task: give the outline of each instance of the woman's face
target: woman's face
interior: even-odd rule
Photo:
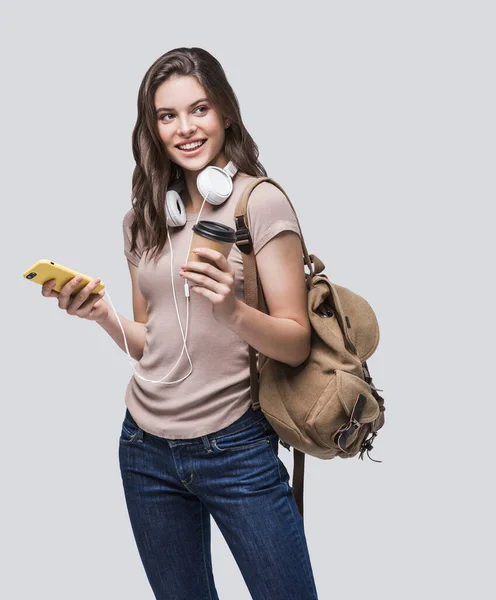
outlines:
[[[158,132],[170,159],[185,170],[195,172],[200,171],[209,165],[225,167],[227,163],[223,151],[225,136],[225,123],[221,116],[206,97],[205,90],[194,76],[175,76],[171,77],[157,88],[154,99],[157,121]],[[205,140],[202,146],[190,151],[184,151],[177,147],[198,140]]]

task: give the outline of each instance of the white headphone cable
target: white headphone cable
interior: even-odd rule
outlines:
[[[107,289],[106,291],[111,305],[120,327],[123,334],[125,346],[129,361],[134,372],[139,378],[152,383],[161,383],[164,385],[172,385],[183,381],[192,373],[193,367],[192,362],[186,344],[187,335],[189,324],[189,310],[190,296],[189,283],[186,279],[184,283],[184,291],[187,302],[186,333],[184,333],[180,317],[175,290],[173,274],[173,249],[170,237],[168,226],[166,222],[167,234],[171,251],[170,254],[171,278],[172,288],[177,317],[180,328],[183,341],[183,345],[181,353],[173,368],[160,380],[150,380],[140,375],[131,363],[133,359],[130,355],[124,330],[117,312],[116,312]],[[184,353],[185,349],[191,367],[189,373],[179,380],[169,382],[162,381],[171,374],[175,369]],[[208,194],[204,199],[195,224],[198,224]],[[191,248],[193,237],[192,235],[186,257],[187,262]]]

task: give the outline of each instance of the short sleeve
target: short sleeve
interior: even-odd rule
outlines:
[[[131,231],[131,227],[134,217],[134,209],[130,209],[124,216],[122,226],[123,224],[124,249],[124,253],[131,263],[138,267],[141,256],[141,250],[139,244],[139,239],[140,237],[138,233],[138,239],[137,246],[133,252],[130,251],[132,238]]]
[[[297,218],[294,211],[283,192],[270,182],[264,181],[255,187],[251,193],[248,203],[247,213],[250,232],[253,243],[253,247],[255,255],[274,237],[283,231],[292,231],[298,234],[301,239],[301,233],[298,224]]]

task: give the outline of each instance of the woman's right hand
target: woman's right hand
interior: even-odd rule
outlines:
[[[109,309],[107,304],[102,299],[105,293],[104,289],[94,295],[90,292],[99,285],[99,279],[94,279],[89,283],[75,296],[71,298],[71,294],[80,283],[74,277],[63,286],[59,293],[51,288],[55,283],[54,279],[49,280],[42,285],[42,295],[49,298],[52,297],[58,298],[58,306],[70,315],[74,315],[92,321],[103,321],[109,316]]]

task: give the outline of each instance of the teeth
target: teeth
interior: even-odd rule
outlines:
[[[203,144],[203,141],[198,142],[193,144],[187,144],[183,146],[179,146],[180,149],[186,149],[184,150],[192,149],[198,147]]]

